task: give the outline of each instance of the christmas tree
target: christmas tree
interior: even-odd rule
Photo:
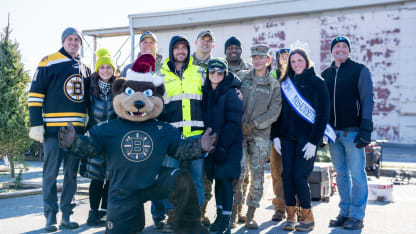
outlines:
[[[28,84],[30,80],[28,73],[24,70],[24,66],[21,61],[21,56],[16,42],[12,42],[10,38],[11,30],[9,20],[7,25],[4,29],[3,33],[1,33],[0,48],[0,134],[0,156],[7,156],[10,162],[11,168],[11,177],[14,177],[14,166],[17,161],[24,162],[24,151],[28,148],[30,141],[28,137],[29,123],[27,99],[28,96],[27,91]]]

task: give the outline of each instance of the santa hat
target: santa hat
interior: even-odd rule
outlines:
[[[149,82],[153,83],[156,87],[161,85],[162,83],[163,85],[163,78],[153,73],[155,70],[155,61],[154,57],[150,54],[143,54],[138,57],[132,66],[127,72],[126,76],[126,80],[130,80],[142,82]]]

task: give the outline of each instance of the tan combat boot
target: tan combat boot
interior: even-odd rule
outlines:
[[[297,221],[297,211],[296,206],[287,206],[286,209],[287,214],[286,223],[284,225],[284,230],[292,231],[295,230],[295,225]]]
[[[230,219],[230,228],[235,228],[236,226],[236,221],[237,213],[238,205],[233,205],[232,210],[231,216]]]
[[[243,205],[242,203],[238,205],[237,208],[238,223],[245,223],[246,219],[246,218],[243,214]]]
[[[309,231],[313,229],[314,227],[314,219],[313,214],[311,209],[303,209],[302,207],[301,213],[301,217],[300,221],[295,227],[296,230],[299,231]]]
[[[248,210],[246,216],[245,227],[248,229],[258,229],[258,225],[254,219],[254,215],[256,208],[257,207],[248,207]]]

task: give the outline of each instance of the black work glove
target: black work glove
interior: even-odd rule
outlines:
[[[371,133],[373,129],[373,124],[371,120],[367,119],[362,119],[361,125],[360,126],[360,130],[356,137],[355,136],[354,143],[355,143],[357,148],[362,148],[370,144],[371,142]]]
[[[72,123],[70,122],[69,121],[68,126],[62,127],[60,128],[58,133],[59,147],[65,149],[70,149],[75,138],[75,130]]]

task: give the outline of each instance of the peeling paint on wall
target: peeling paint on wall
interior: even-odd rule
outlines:
[[[285,48],[286,43],[285,22],[283,21],[274,20],[268,19],[270,20],[263,20],[253,23],[254,35],[252,40],[252,44],[267,44],[270,48],[270,52],[272,56],[273,60],[273,66],[277,65],[276,64],[275,53],[281,48]]]
[[[398,78],[399,72],[400,18],[400,11],[390,11],[361,13],[356,13],[339,16],[326,16],[320,17],[321,21],[321,70],[325,69],[333,60],[330,51],[330,43],[335,36],[345,35],[349,37],[351,41],[351,57],[354,59],[367,65],[371,72],[373,81],[375,99],[373,116],[374,126],[373,139],[385,139],[397,142],[400,140],[400,95]]]

